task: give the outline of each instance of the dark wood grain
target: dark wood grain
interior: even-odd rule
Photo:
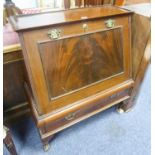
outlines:
[[[90,85],[115,75],[124,71],[123,68],[123,54],[122,37],[122,33],[121,28],[116,28],[116,29],[87,34],[88,35],[80,35],[82,36],[68,38],[55,41],[46,42],[39,45],[40,51],[45,74],[47,81],[50,94],[50,97],[56,97],[60,95],[63,95],[70,92]]]

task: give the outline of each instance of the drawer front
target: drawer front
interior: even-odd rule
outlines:
[[[27,101],[24,89],[23,84],[27,76],[26,71],[25,65],[23,60],[22,53],[21,51],[15,51],[11,52],[7,52],[3,54],[3,79],[4,77],[3,84],[3,93],[4,101],[3,99],[4,106],[3,104],[4,110],[5,111],[10,111],[10,112],[16,109],[15,107],[17,107],[21,104]],[[7,112],[6,113],[7,115]]]
[[[40,114],[42,114],[57,110],[65,106],[73,103],[105,90],[118,84],[120,84],[130,79],[131,74],[130,45],[130,29],[129,16],[99,19],[84,22],[84,21],[72,24],[66,24],[59,26],[50,27],[39,30],[35,30],[23,33],[23,40],[25,43],[26,54],[24,51],[24,58],[26,61],[29,71],[31,83],[35,99],[38,105]],[[52,29],[54,32],[49,33]]]
[[[25,34],[30,34],[31,42],[32,40],[33,36],[36,42],[37,42],[50,40],[62,38],[68,36],[72,36],[78,34],[83,34],[99,30],[104,30],[116,27],[122,26],[125,28],[124,26],[129,26],[128,25],[128,17],[126,16],[122,17],[114,17],[101,19],[97,19],[88,21],[83,21],[75,23],[67,24],[63,24],[50,27],[39,29],[41,30],[36,30],[28,32],[25,32]],[[52,35],[50,35],[52,31],[53,29],[55,33],[53,34],[58,34],[57,37],[52,37]],[[127,28],[129,27],[125,27]]]
[[[20,51],[14,51],[16,52],[12,52],[4,53],[3,56],[3,64],[6,64],[19,61],[23,61],[23,60],[22,52]]]
[[[119,18],[118,19],[116,18],[106,18],[108,19],[103,19],[91,21],[82,21],[79,23],[67,25],[59,26],[55,26],[51,28],[49,28],[46,30],[44,30],[45,35],[49,34],[48,35],[49,39],[54,40],[52,39],[56,39],[67,36],[79,34],[91,32],[98,30],[109,29],[115,27],[121,26],[122,24]]]
[[[94,103],[88,106],[82,107],[80,108],[82,109],[78,109],[74,110],[70,113],[66,115],[62,116],[61,117],[46,124],[45,127],[46,132],[54,131],[54,130],[56,131],[59,127],[63,128],[63,126],[68,126],[66,125],[71,124],[75,122],[75,123],[79,121],[77,120],[83,118],[86,116],[92,113],[98,113],[97,111],[103,108],[106,108],[108,105],[108,107],[112,106],[115,101],[120,100],[120,99],[125,97],[129,97],[130,89],[126,89],[126,90],[121,91],[117,93],[105,98],[101,101],[97,103]]]

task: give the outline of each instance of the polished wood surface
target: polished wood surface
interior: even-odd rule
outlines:
[[[16,122],[18,117],[19,119],[22,115],[26,115],[29,113],[29,109],[26,96],[25,93],[24,86],[23,84],[27,75],[24,63],[23,58],[21,54],[21,51],[14,51],[16,52],[6,53],[3,56],[4,60],[3,67],[3,99],[4,97],[3,104],[3,108],[4,112],[3,114],[4,118],[4,122],[13,121],[14,119]]]
[[[122,31],[121,27],[116,29],[87,34],[81,35],[76,37],[72,37],[55,41],[51,41],[40,43],[39,47],[42,61],[46,79],[49,90],[50,97],[53,98],[61,96],[81,88],[86,87],[97,82],[102,81],[106,79],[121,73],[124,71],[123,66],[123,58]],[[107,46],[107,41],[109,43]]]
[[[15,50],[15,52],[13,48],[11,49],[14,51],[10,51],[6,52],[6,50],[3,54],[3,64],[8,64],[12,62],[23,61],[22,51],[20,50]]]
[[[113,18],[114,21],[115,19],[115,25],[116,27],[123,26],[122,32],[124,36],[123,39],[123,48],[124,71],[123,73],[96,84],[91,86],[72,93],[61,97],[62,98],[55,99],[50,101],[50,99],[48,91],[48,87],[45,76],[44,71],[43,65],[41,61],[40,55],[38,51],[39,48],[38,45],[41,42],[50,40],[47,34],[50,29],[51,31],[51,27],[42,29],[41,31],[36,29],[36,30],[31,31],[27,32],[24,32],[22,37],[20,38],[25,41],[24,42],[23,49],[25,52],[23,52],[24,56],[24,59],[29,61],[26,61],[27,68],[30,76],[31,85],[34,95],[35,100],[37,101],[37,106],[39,114],[43,113],[47,113],[53,110],[53,111],[75,102],[79,100],[94,94],[95,93],[102,91],[122,82],[129,79],[131,77],[131,73],[130,44],[127,43],[130,42],[130,30],[128,26],[125,26],[131,23],[129,21],[128,15],[126,16]],[[64,25],[57,27],[53,27],[53,29],[58,28],[56,29],[61,29],[63,33],[62,33],[61,37],[67,37],[74,36],[80,33],[85,34],[85,33],[82,27],[83,23],[77,23],[79,24],[74,24]],[[91,32],[95,32],[97,30],[102,30],[107,29],[106,25],[105,24],[106,20],[104,19],[98,19],[100,20],[86,22],[86,24],[88,24],[89,29],[88,27],[87,33]],[[37,71],[36,68],[36,64],[37,66]]]
[[[85,100],[81,100],[78,104],[74,104],[73,106],[64,107],[66,108],[59,111],[53,113],[52,110],[50,113],[46,114],[40,116],[36,110],[35,106],[35,102],[32,95],[31,96],[31,91],[28,86],[29,85],[25,84],[25,88],[28,96],[29,96],[29,101],[31,104],[31,108],[33,116],[34,114],[35,121],[38,127],[42,129],[43,133],[46,133],[46,130],[44,130],[44,125],[47,124],[47,125],[52,122],[66,116],[71,113],[84,109],[94,104],[94,106],[97,106],[100,102],[102,106],[103,105],[102,102],[104,98],[112,98],[117,96],[122,92],[124,92],[124,90],[128,90],[133,87],[134,83],[133,79],[125,82],[115,86],[103,92],[90,97]],[[95,111],[90,114],[88,114],[89,117],[110,107],[120,102],[129,98],[130,93],[127,93],[125,99],[124,97],[117,101],[117,100],[113,102],[108,104],[102,108]],[[85,118],[83,115],[83,119]],[[113,97],[110,97],[111,96]]]
[[[24,68],[24,62],[22,61],[17,61],[19,62],[15,62],[11,65],[9,64],[5,64],[4,66],[4,70],[3,74],[4,78],[3,85],[4,83],[4,109],[8,109],[7,108],[14,105],[15,103],[18,104],[26,101],[26,99],[22,83],[24,80],[24,72],[23,74]],[[10,78],[11,76],[11,80]]]
[[[144,52],[144,53],[142,57],[141,64],[140,62],[139,68],[137,72],[137,74],[135,80],[135,84],[133,88],[131,93],[131,97],[127,100],[120,104],[118,108],[124,109],[122,110],[125,111],[130,111],[136,104],[136,100],[141,87],[142,81],[143,83],[144,76],[150,63],[151,59],[151,39],[150,39],[151,37],[149,36]]]
[[[127,98],[128,98],[130,90],[129,89],[125,89],[127,90],[124,90],[112,95],[113,96],[109,96],[100,101],[95,104],[91,104],[90,106],[86,106],[80,109],[73,111],[70,113],[66,115],[63,115],[59,118],[49,123],[46,123],[46,132],[54,131],[55,129],[55,131],[59,128],[68,124],[74,121],[79,119],[80,118],[84,117],[84,116],[89,114],[100,109],[104,108],[108,105],[109,105],[114,102],[114,101],[119,100],[126,97]]]
[[[147,17],[137,14],[135,14],[132,18],[132,34],[135,34],[133,35],[132,36],[132,50],[133,54],[132,52],[133,58],[132,57],[133,61],[133,78],[135,79],[139,69],[142,58],[143,57],[146,45],[147,42],[151,32],[150,20],[152,20],[148,17]]]
[[[119,108],[123,109],[123,111],[128,111],[132,109],[136,104],[136,100],[140,90],[140,88],[148,66],[149,66],[151,59],[151,20],[150,16],[148,12],[150,12],[148,4],[147,6],[143,5],[144,8],[142,10],[141,5],[138,5],[134,8],[133,6],[133,11],[135,11],[139,13],[135,13],[132,17],[132,34],[135,34],[133,35],[132,36],[132,52],[133,58],[132,56],[133,76],[134,81],[135,79],[135,84],[131,92],[131,97],[126,101],[121,104],[120,104]]]
[[[16,22],[12,19],[14,26],[19,33],[24,59],[30,82],[31,83],[25,83],[25,87],[35,121],[40,131],[41,138],[47,146],[49,138],[55,133],[108,108],[130,97],[130,92],[134,84],[132,77],[131,33],[131,14],[132,12],[108,5],[108,6],[81,9],[39,14],[31,16],[18,16]],[[45,22],[41,25],[36,22],[36,27],[31,23],[27,28],[23,29],[22,24],[26,24],[30,20],[36,20],[36,16],[39,19],[43,19],[47,17]],[[54,20],[63,14],[65,18],[59,20]],[[47,20],[50,17],[54,17],[52,22]],[[51,33],[56,31],[56,37],[54,37]]]
[[[58,24],[75,22],[80,21],[84,21],[90,19],[105,17],[117,16],[118,15],[130,14],[132,12],[123,9],[119,9],[116,7],[111,7],[111,5],[104,5],[106,6],[98,7],[94,7],[84,8],[74,9],[62,11],[52,12],[40,13],[32,15],[20,15],[15,18],[17,19],[12,18],[11,20],[14,27],[16,31],[39,27],[49,26],[51,25]],[[42,22],[43,18],[45,20]],[[35,21],[36,22],[31,22],[31,21]]]

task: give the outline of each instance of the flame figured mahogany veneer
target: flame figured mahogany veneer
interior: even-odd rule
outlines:
[[[19,34],[22,45],[23,54],[30,83],[25,83],[27,94],[35,121],[40,132],[41,137],[46,151],[48,142],[55,133],[87,118],[110,107],[130,98],[131,92],[134,82],[132,78],[131,51],[131,22],[130,20],[132,12],[116,7],[106,5],[101,7],[96,7],[75,9],[64,11],[40,13],[32,15],[20,15],[11,19],[13,25],[15,29]]]

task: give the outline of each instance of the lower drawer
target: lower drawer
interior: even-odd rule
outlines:
[[[88,117],[105,109],[112,106],[112,105],[116,104],[115,101],[118,101],[126,97],[126,98],[129,97],[130,91],[130,89],[126,89],[124,90],[119,92],[108,97],[103,99],[102,101],[95,103],[92,104],[88,106],[82,107],[81,109],[77,109],[66,115],[62,116],[56,120],[53,121],[48,123],[45,123],[44,129],[43,133],[51,132],[55,133],[62,129],[63,128],[65,128]],[[60,127],[61,129],[59,129]]]

